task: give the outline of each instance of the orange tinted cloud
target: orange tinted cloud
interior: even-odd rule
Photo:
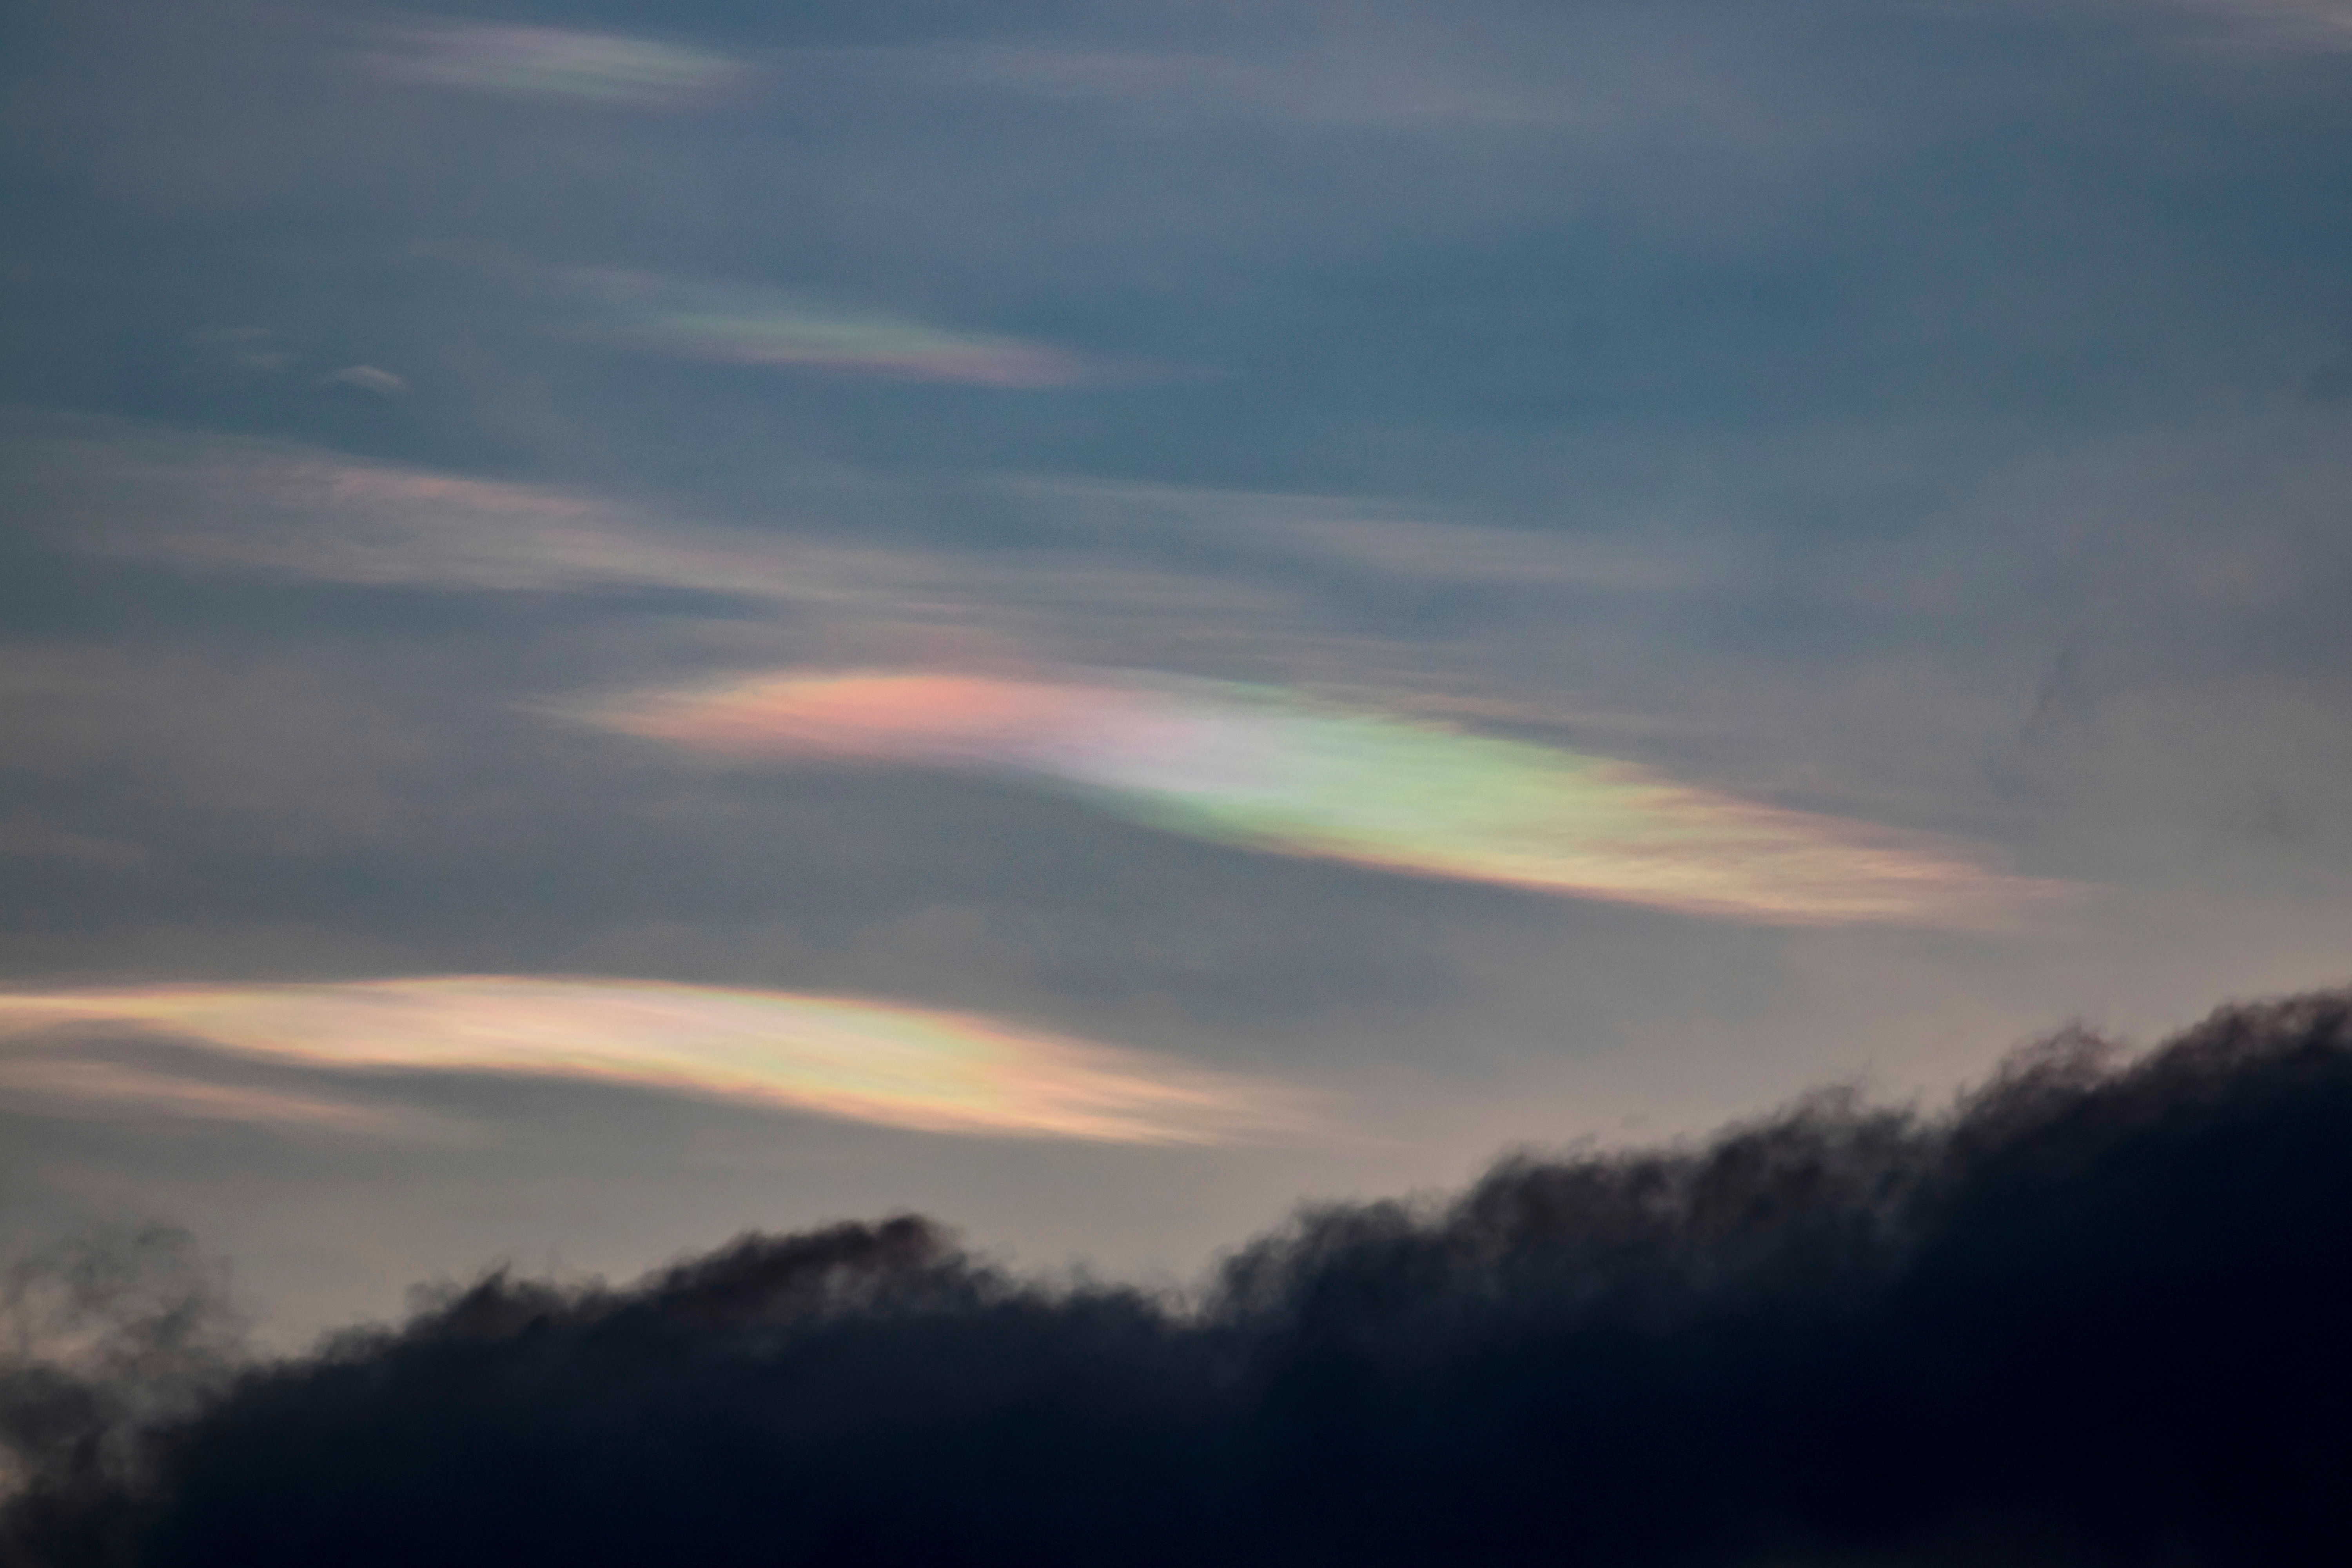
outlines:
[[[675,1090],[924,1131],[1066,1138],[1131,1143],[1213,1142],[1245,1131],[1299,1125],[1269,1086],[1181,1066],[1149,1055],[1014,1027],[978,1016],[851,998],[609,979],[531,978],[488,975],[248,986],[183,985],[0,995],[0,1032],[69,1024],[123,1024],[161,1028],[257,1058],[322,1068],[532,1073]]]
[[[1332,704],[1275,689],[1095,675],[1059,680],[1013,680],[935,672],[785,672],[616,700],[586,715],[595,724],[691,749],[740,757],[829,756],[995,772],[1055,784],[1107,810],[1167,830],[1258,849],[1714,915],[1787,922],[1888,921],[1977,924],[2048,900],[2057,888],[1992,872],[1964,852],[1916,835],[1748,802],[1612,759]]]

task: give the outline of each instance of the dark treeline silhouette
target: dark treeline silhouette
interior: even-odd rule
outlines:
[[[0,1386],[25,1472],[5,1521],[5,1562],[31,1565],[867,1564],[1620,1564],[1787,1568],[1806,1564],[2288,1565],[2347,1561],[2352,1528],[2352,994],[2227,1011],[2134,1063],[2078,1035],[2028,1050],[1943,1117],[1889,1111],[1829,1095],[1687,1149],[1506,1161],[1451,1205],[1327,1207],[1242,1250],[1190,1307],[1117,1288],[1040,1286],[992,1270],[917,1217],[739,1242],[621,1289],[561,1288],[497,1274],[389,1329],[213,1380],[177,1403],[72,1390],[75,1373],[16,1364]],[[52,1442],[24,1446],[26,1391],[49,1402]]]

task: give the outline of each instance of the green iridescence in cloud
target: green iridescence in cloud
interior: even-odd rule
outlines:
[[[1152,1143],[1214,1142],[1237,1131],[1297,1126],[1274,1088],[1123,1049],[1023,1028],[982,1017],[867,999],[604,978],[461,975],[298,984],[184,984],[68,992],[0,994],[0,1036],[68,1026],[131,1025],[187,1035],[230,1052],[315,1068],[502,1072],[576,1078],[770,1105],[782,1109],[926,1131]],[[280,1097],[299,1119],[321,1115],[319,1102]],[[89,1078],[84,1086],[104,1095],[107,1080]]]
[[[1517,739],[1483,735],[1263,687],[1089,675],[1061,680],[1015,680],[919,672],[786,673],[620,700],[592,716],[605,726],[698,750],[743,755],[835,756],[1014,773],[1056,785],[1117,815],[1171,832],[1267,851],[1717,915],[1783,921],[1969,921],[1996,917],[2054,889],[1990,872],[1958,852],[1916,836],[1744,801],[1633,764]]]

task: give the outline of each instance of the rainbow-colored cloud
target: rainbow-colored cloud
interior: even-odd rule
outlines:
[[[683,353],[720,362],[836,371],[884,378],[1020,389],[1066,386],[1100,378],[1084,359],[1054,348],[1006,337],[953,332],[890,315],[751,301],[677,310],[656,317],[647,323],[647,333]]]
[[[576,285],[597,303],[621,339],[656,351],[715,363],[822,371],[882,379],[1013,389],[1045,389],[1131,378],[1136,373],[1049,345],[1002,335],[946,329],[899,314],[748,285],[690,282],[610,269],[575,274]]]
[[[1099,675],[1047,681],[909,672],[784,672],[618,699],[586,713],[597,725],[707,752],[740,757],[836,757],[1024,775],[1060,786],[1117,815],[1171,831],[1262,850],[1723,916],[1786,922],[1895,921],[1978,924],[2054,892],[2053,886],[2000,875],[1920,837],[1739,800],[1622,762],[1324,702],[1279,689]]]
[[[225,1050],[315,1068],[511,1072],[570,1077],[712,1096],[906,1129],[951,1133],[1055,1137],[1130,1143],[1210,1143],[1245,1131],[1299,1126],[1278,1090],[1234,1076],[1185,1068],[1139,1053],[1012,1027],[977,1016],[849,998],[608,979],[529,978],[490,975],[242,986],[189,985],[0,994],[0,1035],[75,1023],[142,1025],[199,1038]]]

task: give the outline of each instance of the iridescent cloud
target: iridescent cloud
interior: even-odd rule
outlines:
[[[1752,803],[1679,783],[1637,765],[1528,742],[1485,736],[1266,688],[1102,676],[1045,681],[906,672],[786,673],[615,700],[584,715],[601,726],[711,753],[745,757],[822,756],[958,768],[1025,776],[1061,786],[1115,814],[1162,829],[1262,850],[1723,916],[1790,922],[1882,921],[1979,923],[2055,891],[2052,886],[2000,876],[1919,837]]]
[[[580,275],[580,285],[605,311],[622,338],[662,352],[715,363],[794,368],[887,379],[1017,389],[1043,389],[1133,378],[1134,371],[1019,338],[943,329],[906,316],[752,287],[683,283],[630,273],[601,272]]]
[[[13,420],[0,413],[0,457],[47,542],[60,550],[194,573],[446,592],[605,594],[667,589],[792,606],[794,636],[828,626],[852,637],[927,637],[935,629],[1024,643],[1083,635],[1123,649],[1141,638],[1198,637],[1210,626],[1230,645],[1243,625],[1296,626],[1297,602],[1280,587],[1179,569],[1147,552],[1121,560],[1092,548],[1058,553],[860,541],[849,531],[714,525],[624,498],[410,468],[310,447],[101,420]],[[778,504],[782,512],[889,499],[922,502],[914,487],[876,489],[863,481],[849,493],[818,486]]]
[[[705,48],[638,37],[538,26],[480,25],[414,26],[391,32],[370,61],[387,77],[520,98],[566,100],[627,107],[673,107],[706,101],[748,79],[744,63]]]
[[[1244,1131],[1297,1126],[1276,1091],[1234,1076],[1187,1068],[1139,1053],[1012,1027],[982,1017],[849,998],[624,980],[456,976],[304,984],[161,986],[72,992],[0,994],[0,1033],[66,1024],[129,1024],[163,1028],[253,1057],[320,1068],[530,1073],[652,1087],[925,1131],[1067,1138],[1131,1143],[1210,1143]]]
[[[118,1061],[52,1053],[0,1057],[0,1090],[18,1103],[36,1102],[52,1113],[116,1116],[127,1110],[156,1112],[178,1120],[268,1125],[364,1137],[442,1141],[463,1134],[462,1124],[405,1108],[366,1105],[335,1098],[247,1084],[220,1083]],[[0,1029],[8,1026],[5,1014],[0,1014]]]

